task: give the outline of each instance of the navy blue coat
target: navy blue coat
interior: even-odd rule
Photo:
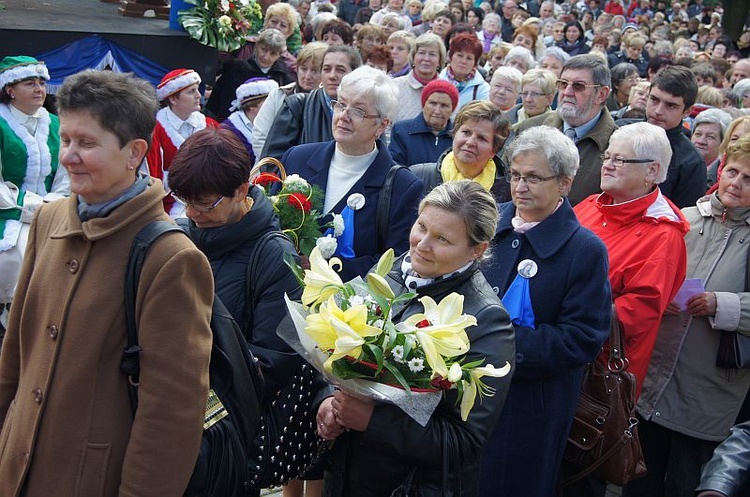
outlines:
[[[395,162],[408,167],[415,164],[426,163],[434,163],[443,152],[452,146],[452,137],[451,133],[453,125],[450,121],[447,127],[436,136],[427,124],[422,113],[414,118],[401,121],[395,123],[392,132],[389,150]]]
[[[364,276],[376,263],[382,253],[388,248],[393,248],[397,255],[407,251],[409,232],[417,217],[418,202],[421,198],[422,182],[408,170],[403,168],[395,174],[388,218],[388,234],[383,246],[377,247],[377,206],[387,173],[394,163],[390,154],[380,140],[377,144],[378,154],[365,173],[332,209],[332,213],[340,213],[346,205],[347,198],[354,193],[361,193],[366,199],[365,206],[355,212],[354,245],[355,258],[342,260],[344,266],[339,275],[345,282],[357,276]],[[320,143],[313,143],[292,147],[284,155],[281,161],[285,167],[287,174],[296,174],[325,191],[327,185],[329,169],[335,148],[335,141]]]
[[[480,483],[480,496],[529,497],[553,497],[561,460],[577,402],[585,364],[593,360],[608,337],[612,299],[608,277],[608,258],[606,248],[599,238],[580,225],[567,198],[556,212],[524,234],[514,231],[511,221],[515,214],[515,205],[511,202],[499,205],[500,221],[493,243],[493,258],[483,271],[490,284],[501,298],[516,276],[518,263],[528,258],[537,263],[538,272],[529,282],[536,329],[516,325],[516,370],[501,418],[485,450]]]

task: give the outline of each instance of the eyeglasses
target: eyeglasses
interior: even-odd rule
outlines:
[[[533,174],[527,176],[523,176],[518,173],[514,171],[507,170],[505,176],[507,182],[513,184],[517,184],[522,180],[528,185],[537,185],[543,182],[549,181],[558,178],[558,175],[554,175],[546,177],[543,177]]]
[[[610,161],[613,166],[617,168],[621,167],[625,164],[645,164],[650,163],[655,161],[652,159],[631,159],[619,157],[614,157],[610,155],[605,153],[600,156],[601,161],[603,166],[605,162]]]
[[[570,85],[575,93],[580,93],[584,92],[587,88],[596,87],[601,87],[602,85],[591,84],[591,85],[580,82],[570,82],[559,78],[556,82],[556,86],[559,91],[565,91],[568,86]]]
[[[531,99],[535,99],[546,95],[546,94],[534,91],[526,91],[528,92],[523,92],[520,94],[522,98]]]
[[[200,204],[189,202],[176,195],[173,191],[168,194],[177,201],[184,205],[186,209],[190,207],[194,210],[200,213],[208,213],[215,209],[220,203],[224,200],[225,196],[221,196],[217,201],[210,205]]]
[[[334,112],[339,113],[343,113],[345,110],[352,121],[357,121],[361,122],[365,119],[380,118],[381,116],[377,114],[367,114],[364,110],[357,108],[348,106],[336,100],[331,100],[331,105]]]

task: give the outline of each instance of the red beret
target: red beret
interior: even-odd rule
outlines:
[[[445,80],[439,79],[435,79],[426,85],[423,90],[421,96],[421,103],[423,107],[426,101],[431,94],[437,92],[446,93],[451,99],[453,111],[458,106],[459,95],[458,91],[453,84]]]

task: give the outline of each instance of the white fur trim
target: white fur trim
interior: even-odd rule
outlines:
[[[24,126],[19,123],[11,113],[8,104],[0,104],[0,117],[6,121],[12,130],[23,142],[26,148],[28,159],[23,183],[21,189],[33,192],[43,197],[47,192],[44,182],[46,177],[51,173],[51,154],[47,142],[49,135],[50,120],[49,113],[43,108],[39,109],[40,115],[36,133],[33,137]]]
[[[163,84],[158,86],[156,90],[157,98],[160,102],[175,93],[193,84],[200,84],[202,80],[197,72],[191,71],[172,79]]]
[[[5,86],[25,79],[38,77],[48,81],[50,78],[47,67],[42,63],[37,63],[35,64],[26,64],[13,67],[0,73],[0,88],[4,88]]]
[[[273,89],[280,88],[276,81],[270,79],[266,80],[254,81],[240,85],[236,90],[236,100],[233,101],[230,110],[238,110],[245,99],[256,96],[268,95]]]
[[[179,149],[182,144],[185,140],[179,133],[179,130],[174,128],[171,122],[167,117],[167,113],[171,111],[167,106],[158,111],[156,116],[157,120],[162,126],[175,147]],[[194,126],[196,131],[198,131],[206,128],[206,120],[205,115],[197,111],[188,118]]]

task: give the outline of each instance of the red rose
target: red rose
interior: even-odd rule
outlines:
[[[309,213],[312,207],[310,200],[304,194],[300,193],[291,193],[287,198],[287,202],[295,208],[305,213]]]
[[[430,326],[430,322],[426,319],[420,320],[422,321],[417,322],[415,326],[418,328],[425,328],[429,326]]]
[[[452,388],[453,384],[447,379],[440,376],[437,376],[431,380],[430,383],[434,388],[442,390],[448,390]]]
[[[266,187],[273,183],[281,182],[281,179],[273,173],[263,173],[258,176],[254,178],[252,183],[255,185],[260,185]]]

